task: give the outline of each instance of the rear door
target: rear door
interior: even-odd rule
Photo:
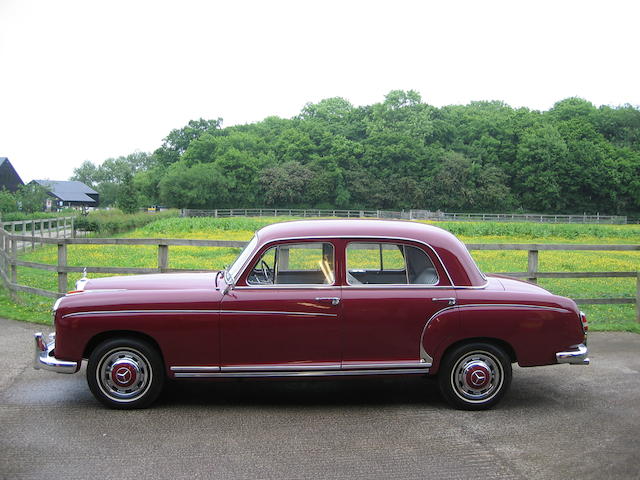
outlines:
[[[427,366],[431,359],[421,349],[421,337],[427,321],[437,312],[454,304],[456,295],[441,267],[421,245],[395,241],[368,241],[354,240],[347,243],[346,252],[346,285],[343,289],[342,298],[344,325],[344,344],[342,368],[405,368]]]

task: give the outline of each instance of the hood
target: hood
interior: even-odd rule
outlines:
[[[92,290],[182,290],[205,289],[213,289],[215,285],[215,278],[218,272],[212,272],[210,273],[178,273],[156,274],[111,277],[88,279],[84,286],[83,290],[87,291]],[[219,285],[223,280],[219,278]]]

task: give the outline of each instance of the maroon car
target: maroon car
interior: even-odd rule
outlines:
[[[280,223],[260,229],[228,270],[209,273],[161,274],[81,280],[77,290],[56,301],[54,308],[56,334],[46,343],[41,334],[36,334],[35,367],[66,373],[78,372],[83,359],[88,359],[86,373],[91,392],[105,405],[117,408],[139,408],[151,404],[161,391],[166,378],[243,378],[390,375],[437,375],[442,395],[455,407],[474,410],[489,408],[501,399],[510,385],[514,361],[523,367],[561,363],[588,364],[586,341],[587,320],[572,300],[552,294],[534,284],[481,273],[464,245],[453,235],[437,227],[412,222],[368,220],[317,220]]]

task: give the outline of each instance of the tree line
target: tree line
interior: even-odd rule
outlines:
[[[620,214],[640,212],[640,109],[631,105],[597,107],[582,98],[570,98],[557,102],[548,112],[512,107],[500,101],[484,101],[438,108],[423,102],[417,91],[391,91],[382,102],[357,108],[341,97],[307,104],[295,118],[268,117],[259,122],[222,128],[222,119],[190,121],[185,127],[171,131],[156,151],[108,159],[99,165],[87,161],[75,170],[72,179],[86,183],[100,192],[102,205],[119,205],[129,208],[152,205],[193,208],[242,208],[270,206],[287,208],[418,209],[483,212],[596,213]]]

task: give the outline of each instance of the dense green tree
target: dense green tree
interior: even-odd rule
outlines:
[[[312,171],[307,167],[295,161],[291,161],[263,169],[260,176],[260,182],[263,194],[265,205],[272,206],[298,207],[305,206],[307,197],[307,190],[314,176]]]
[[[198,120],[191,120],[185,127],[172,130],[165,138],[161,147],[154,152],[157,161],[165,167],[178,161],[183,153],[187,150],[192,142],[206,133],[212,133],[220,129],[223,121],[221,117],[214,120],[206,120],[201,118]]]
[[[126,172],[123,177],[117,193],[117,205],[124,213],[133,213],[137,211],[138,207],[138,193],[134,187],[133,176],[131,172]]]
[[[475,211],[503,211],[520,210],[544,213],[640,213],[640,109],[631,105],[598,108],[582,98],[569,98],[560,101],[544,113],[523,108],[515,109],[501,101],[483,101],[437,108],[424,102],[416,91],[393,90],[379,103],[356,107],[340,96],[306,104],[298,116],[288,119],[269,117],[260,122],[221,128],[222,120],[196,120],[170,132],[153,155],[141,153],[106,160],[98,166],[86,161],[75,172],[73,177],[97,188],[105,205],[115,204],[129,175],[140,204],[199,208],[258,207],[262,206],[355,209],[417,209]]]

